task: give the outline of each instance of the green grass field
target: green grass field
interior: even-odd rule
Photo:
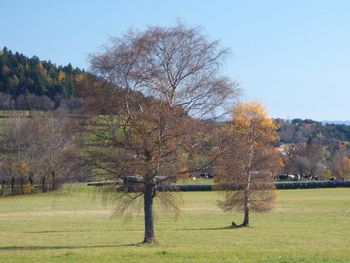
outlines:
[[[291,190],[280,191],[276,207],[272,212],[265,214],[252,214],[250,228],[226,229],[234,217],[236,222],[241,219],[238,213],[230,214],[221,212],[216,205],[216,201],[222,197],[217,192],[191,193],[183,193],[184,205],[180,218],[175,222],[170,214],[159,213],[156,222],[156,233],[160,244],[154,245],[134,245],[143,239],[143,223],[141,214],[128,221],[111,216],[112,206],[104,207],[98,197],[93,200],[93,195],[83,191],[78,194],[60,193],[41,194],[30,196],[5,197],[0,199],[0,262],[350,262],[350,189],[337,189]]]

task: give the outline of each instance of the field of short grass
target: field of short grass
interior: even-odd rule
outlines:
[[[270,262],[350,262],[350,189],[332,189],[292,190],[280,191],[276,208],[269,214],[252,214],[250,228],[226,229],[234,217],[236,222],[240,220],[240,213],[229,214],[221,212],[215,204],[222,197],[215,192],[182,193],[184,203],[182,214],[176,222],[170,214],[159,213],[155,225],[159,245],[134,245],[143,239],[143,223],[141,214],[128,221],[111,216],[112,206],[103,207],[100,197],[94,198],[90,191],[82,191],[78,194],[62,193],[53,193],[0,198],[0,262]]]

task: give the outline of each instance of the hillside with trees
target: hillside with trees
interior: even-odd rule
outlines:
[[[306,120],[296,119],[289,121],[278,119],[279,132],[281,148],[284,161],[284,166],[283,173],[298,175],[310,179],[314,178],[321,179],[344,180],[350,178],[350,152],[349,148],[350,134],[350,126],[342,124],[340,125],[323,123],[311,120]]]
[[[280,141],[283,143],[294,143],[307,142],[320,144],[335,147],[341,142],[345,142],[350,141],[350,126],[343,124],[334,124],[324,123],[308,119],[304,120],[300,119],[294,119],[290,121],[283,120],[278,118],[277,121],[279,128]]]
[[[64,66],[57,66],[49,61],[43,61],[35,56],[31,58],[17,52],[14,53],[5,47],[0,52],[0,109],[14,109],[29,110],[33,109],[40,110],[48,110],[59,107],[63,103],[68,103],[64,100],[69,100],[75,96],[75,82],[83,77],[84,71],[78,68],[73,68],[71,64]]]

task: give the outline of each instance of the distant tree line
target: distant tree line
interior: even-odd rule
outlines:
[[[279,128],[278,130],[280,138],[281,143],[309,143],[325,145],[329,147],[333,150],[341,142],[350,141],[350,126],[343,124],[324,124],[324,123],[308,119],[303,120],[301,119],[294,119],[290,121],[280,119],[276,120]]]
[[[17,52],[15,53],[5,47],[0,52],[0,109],[39,110],[50,110],[58,107],[62,104],[65,106],[72,106],[71,104],[77,103],[75,96],[75,82],[83,77],[84,71],[78,68],[73,68],[71,64],[64,66],[57,66],[49,61],[41,61],[38,57],[34,56],[31,58]]]
[[[279,128],[280,141],[284,164],[283,173],[297,175],[310,179],[320,179],[345,180],[350,178],[350,150],[349,146],[350,136],[350,126],[335,124],[325,124],[311,120],[307,120],[295,119],[291,121],[287,121],[279,119],[277,121]]]

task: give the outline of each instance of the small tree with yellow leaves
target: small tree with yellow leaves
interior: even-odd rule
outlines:
[[[273,146],[279,139],[276,131],[277,127],[273,120],[268,115],[264,107],[258,102],[249,102],[237,105],[233,111],[233,121],[223,126],[221,133],[221,147],[224,153],[215,166],[217,183],[219,188],[225,191],[225,199],[218,205],[225,211],[237,210],[245,212],[243,222],[240,226],[249,226],[249,211],[263,212],[271,210],[273,208],[276,195],[274,183],[274,176],[281,164],[280,156],[278,150]],[[233,221],[231,226],[238,226]]]

